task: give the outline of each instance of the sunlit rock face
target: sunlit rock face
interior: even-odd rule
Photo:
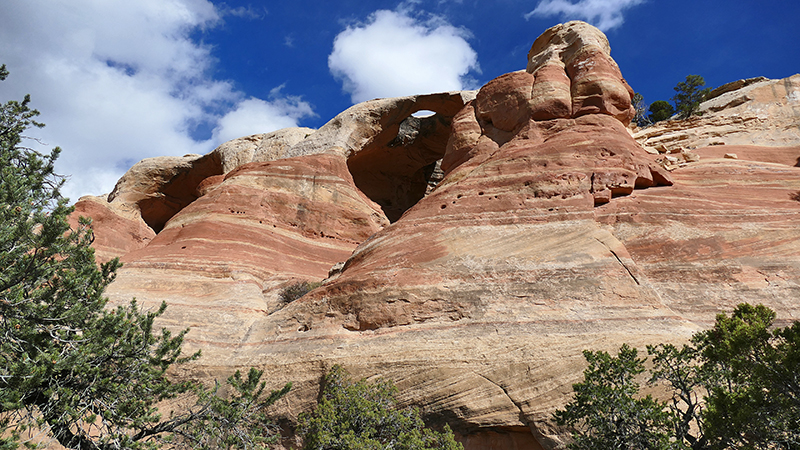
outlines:
[[[724,153],[736,153],[732,150],[724,151],[724,146],[741,145],[769,147],[789,147],[794,156],[793,166],[799,163],[797,151],[800,145],[800,73],[784,79],[772,80],[762,77],[732,82],[712,90],[708,99],[700,105],[700,115],[684,121],[673,120],[663,121],[643,129],[637,129],[634,134],[635,139],[649,150],[676,152],[685,149],[716,147]]]
[[[629,132],[631,91],[610,55],[608,41],[598,29],[579,21],[552,27],[533,43],[526,70],[500,76],[479,90],[374,100],[353,106],[317,130],[291,129],[233,140],[208,155],[144,161],[125,175],[109,198],[84,198],[76,212],[95,218],[95,246],[104,259],[120,256],[125,265],[107,292],[114,304],[135,298],[148,308],[166,300],[170,305],[161,323],[176,330],[191,327],[186,350],[202,349],[204,357],[180,375],[219,378],[240,367],[258,366],[271,383],[295,382],[293,390],[277,407],[290,435],[298,414],[314,406],[322,375],[334,364],[343,364],[355,377],[382,375],[397,383],[401,403],[419,406],[433,424],[449,423],[468,449],[554,449],[564,444],[564,432],[549,422],[552,412],[563,405],[584,367],[581,349],[615,350],[624,342],[640,347],[657,342],[681,342],[741,301],[770,305],[782,321],[800,317],[800,179],[800,148],[784,139],[770,140],[762,128],[747,141],[694,149],[692,158],[669,166],[663,154],[649,154]],[[298,281],[323,281],[323,286],[286,305],[279,298],[280,289]],[[783,106],[773,105],[769,114],[791,123],[791,93]],[[645,132],[651,141],[697,121],[689,121]],[[741,113],[734,105],[713,112],[719,120]],[[436,113],[422,119],[411,115],[424,109]],[[717,98],[738,96],[733,88]],[[740,88],[759,89],[758,82]]]

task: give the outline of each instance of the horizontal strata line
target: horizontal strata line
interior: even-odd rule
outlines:
[[[334,175],[322,175],[318,172],[305,174],[294,174],[270,171],[265,169],[260,169],[258,170],[249,170],[243,173],[236,175],[233,179],[237,178],[258,177],[271,177],[289,179],[295,179],[299,180],[308,179],[318,180],[324,182],[332,184],[340,184],[351,185],[341,177]],[[276,166],[271,166],[268,168],[276,168]],[[286,168],[291,166],[282,166]]]
[[[149,268],[163,270],[173,270],[191,272],[196,275],[219,273],[229,277],[237,273],[244,273],[254,277],[265,279],[278,275],[297,276],[302,274],[287,271],[292,266],[316,268],[322,273],[327,273],[333,263],[318,261],[311,261],[297,258],[293,258],[294,262],[283,260],[279,261],[275,259],[275,269],[271,270],[263,265],[249,264],[238,264],[232,260],[227,260],[216,262],[210,262],[206,259],[194,263],[183,260],[172,260],[158,259],[138,260],[126,263],[125,268]],[[278,272],[279,267],[282,271]]]
[[[543,211],[530,208],[526,208],[515,210],[511,210],[507,209],[494,211],[481,211],[478,217],[475,216],[475,208],[471,208],[472,211],[449,214],[443,213],[416,219],[410,219],[402,218],[396,223],[405,225],[418,224],[426,225],[434,223],[461,222],[491,222],[504,221],[510,224],[517,224],[523,221],[520,219],[538,218],[550,222],[562,222],[580,220],[593,220],[593,211],[590,209],[578,211],[566,211],[562,210],[552,211]],[[554,216],[564,217],[564,220],[553,220]]]
[[[686,319],[676,315],[663,315],[665,316],[600,318],[584,319],[550,319],[523,321],[497,321],[464,323],[460,321],[453,322],[448,319],[442,319],[442,322],[452,324],[448,326],[438,326],[426,323],[418,324],[401,325],[380,328],[375,330],[351,331],[349,336],[360,336],[366,339],[373,337],[377,338],[395,334],[419,332],[442,331],[472,328],[477,327],[495,327],[499,325],[506,325],[517,328],[521,326],[541,324],[542,327],[551,327],[557,325],[587,325],[596,326],[605,323],[636,323],[657,321],[662,322],[674,321],[681,322],[690,322]],[[230,342],[203,340],[185,339],[193,343],[213,344],[218,347],[230,348],[262,346],[266,344],[276,344],[291,343],[299,341],[321,341],[342,340],[342,334],[330,334],[306,336],[310,332],[288,331],[287,335],[291,333],[291,337],[245,343],[246,342]],[[582,329],[571,328],[567,331],[549,331],[547,335],[578,335],[605,330],[599,327],[595,330],[586,328]],[[618,326],[614,330],[622,330]],[[364,336],[364,332],[371,333]],[[669,330],[665,329],[664,334]]]
[[[351,245],[359,245],[359,241],[334,236],[314,237],[307,237],[293,227],[283,226],[272,226],[277,224],[268,223],[255,225],[247,223],[255,221],[259,219],[244,219],[240,216],[236,216],[232,217],[226,214],[210,214],[201,222],[195,222],[190,225],[198,225],[202,223],[209,223],[212,227],[215,222],[221,222],[232,227],[240,230],[244,227],[252,229],[254,234],[271,234],[278,235],[296,242],[302,242],[309,246],[329,248],[333,250],[348,247]],[[213,242],[233,242],[242,243],[245,241],[214,239]],[[205,239],[203,238],[189,238],[192,239]],[[187,241],[190,239],[185,239],[180,242]],[[342,245],[338,243],[343,243],[349,245]]]
[[[208,252],[213,252],[223,261],[240,261],[242,258],[237,255],[255,255],[258,260],[267,259],[269,254],[276,254],[287,260],[291,259],[301,261],[315,261],[314,256],[315,251],[311,250],[304,252],[309,256],[299,256],[295,254],[287,254],[281,250],[277,250],[272,247],[267,246],[263,247],[258,247],[254,245],[245,246],[245,245],[234,244],[227,247],[226,252],[232,252],[236,251],[236,257],[217,254],[220,248],[206,247],[204,249],[209,251],[198,251],[193,253],[189,250],[185,251],[178,249],[171,251],[173,249],[164,249],[168,252],[157,252],[153,254],[147,254],[135,260],[124,263],[127,265],[137,262],[154,261],[159,261],[165,258],[174,257],[182,260],[191,259],[194,257],[202,258],[202,262],[208,265],[215,261],[208,261]],[[344,249],[325,249],[335,253],[340,253],[346,255],[351,255],[353,248],[346,248]],[[296,250],[300,247],[287,244],[286,246]],[[244,250],[243,247],[249,248],[249,251]],[[317,257],[317,264],[321,263]],[[187,244],[190,242],[182,241]]]
[[[207,255],[200,252],[190,255],[182,255],[174,253],[170,255],[155,255],[142,258],[131,263],[154,263],[177,264],[191,264],[201,269],[213,270],[215,265],[234,266],[244,268],[249,268],[248,272],[269,273],[276,273],[270,270],[264,270],[264,264],[258,262],[266,260],[275,262],[275,266],[289,266],[293,264],[315,266],[329,268],[334,262],[322,261],[318,258],[314,259],[314,255],[304,257],[293,255],[287,255],[283,252],[269,249],[257,252],[236,251],[237,257],[229,259],[221,255],[218,260],[209,260]],[[349,256],[350,251],[341,251],[343,257]],[[197,263],[189,262],[196,258]],[[272,255],[278,255],[277,259]],[[171,255],[174,259],[169,259]]]
[[[279,245],[295,252],[289,255],[284,251],[273,246],[258,247],[253,245],[248,246],[235,244],[222,249],[218,246],[200,248],[195,251],[189,250],[186,244],[187,250],[179,249],[176,244],[168,248],[163,248],[156,252],[144,255],[134,260],[125,263],[126,266],[137,262],[146,262],[150,261],[157,262],[162,261],[166,258],[173,258],[183,261],[199,258],[201,264],[209,265],[214,263],[215,259],[209,260],[209,256],[218,257],[220,261],[231,262],[238,262],[244,259],[241,255],[247,255],[252,256],[254,260],[277,259],[286,260],[309,261],[315,264],[325,264],[318,254],[324,250],[319,247],[299,246],[293,246],[289,244]],[[353,248],[333,249],[326,248],[324,251],[334,255],[340,254],[349,256],[352,252]],[[274,258],[270,255],[278,255],[279,258]],[[195,240],[195,245],[202,246]],[[301,249],[304,256],[299,255]]]
[[[798,216],[800,219],[800,211],[777,211],[773,213],[737,210],[719,211],[716,210],[712,211],[706,210],[702,211],[688,210],[680,211],[665,211],[661,212],[649,211],[633,211],[611,212],[606,213],[602,212],[596,213],[596,217],[608,217],[631,216],[639,215],[640,216],[670,216],[683,217],[687,216],[700,217],[722,217],[726,218],[733,217],[760,218],[768,219],[771,218],[782,218],[781,222],[788,222],[792,220],[791,216]]]

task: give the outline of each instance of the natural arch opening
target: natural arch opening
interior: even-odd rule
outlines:
[[[409,209],[431,191],[442,177],[442,173],[438,163],[444,155],[450,132],[451,117],[436,113],[425,117],[417,117],[410,115],[398,123],[386,126],[381,134],[374,139],[371,144],[348,159],[348,166],[357,187],[374,201],[380,205],[390,222],[395,222]]]

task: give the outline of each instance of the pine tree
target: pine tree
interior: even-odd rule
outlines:
[[[659,100],[652,103],[649,108],[649,114],[648,118],[650,122],[655,123],[661,121],[670,119],[674,115],[675,111],[673,107],[667,101]]]
[[[699,114],[699,106],[703,102],[710,91],[710,88],[703,88],[705,82],[702,76],[696,75],[688,75],[684,82],[680,82],[674,89],[677,93],[671,98],[675,104],[675,110],[677,111],[679,119],[687,119],[692,116]]]
[[[198,358],[200,353],[183,357],[180,350],[187,330],[174,335],[166,330],[154,332],[154,320],[166,310],[164,303],[155,311],[142,311],[136,303],[109,309],[103,291],[113,279],[120,264],[116,259],[98,267],[94,257],[90,221],[81,218],[78,229],[71,229],[67,219],[73,210],[59,192],[65,179],[55,174],[54,164],[61,150],[56,148],[46,156],[23,145],[23,133],[31,127],[44,126],[35,120],[39,113],[30,107],[29,95],[22,102],[10,101],[0,106],[0,288],[0,449],[14,449],[33,432],[74,450],[155,448],[160,440],[171,439],[174,445],[211,448],[260,446],[273,435],[262,409],[288,391],[289,385],[262,400],[261,372],[252,369],[244,381],[238,372],[229,381],[236,392],[231,400],[220,399],[215,391],[192,381],[174,382],[165,375],[169,367]],[[156,407],[160,401],[184,395],[196,400],[188,410],[164,420]],[[10,75],[3,64],[0,68],[0,82]]]
[[[396,387],[391,383],[382,379],[372,383],[364,379],[354,382],[341,366],[335,365],[326,376],[320,400],[314,412],[300,415],[299,429],[304,441],[304,450],[362,450],[381,449],[412,450],[463,450],[463,446],[455,441],[452,431],[446,425],[443,432],[438,432],[426,427],[418,411],[413,408],[399,408],[395,399]]]
[[[569,447],[576,449],[592,448],[639,449],[652,448],[706,450],[751,449],[800,449],[800,321],[785,328],[772,328],[776,313],[762,305],[739,304],[730,316],[719,314],[713,328],[693,335],[691,343],[680,348],[668,343],[647,347],[652,360],[650,385],[662,384],[669,396],[666,403],[637,395],[640,386],[636,377],[644,371],[644,360],[636,357],[636,350],[623,345],[616,358],[603,352],[584,351],[589,366],[584,373],[584,381],[573,385],[573,399],[553,416],[557,423],[572,428],[574,441]]]
[[[557,424],[574,428],[573,441],[568,448],[576,450],[607,449],[632,450],[666,450],[676,448],[670,440],[670,416],[665,410],[665,404],[649,396],[638,396],[639,384],[635,378],[644,371],[644,359],[638,358],[636,349],[623,344],[616,357],[604,352],[583,351],[589,365],[584,372],[584,382],[573,384],[574,398],[561,410],[557,410],[554,415]]]

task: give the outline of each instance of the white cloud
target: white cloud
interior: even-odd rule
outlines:
[[[366,23],[348,27],[335,38],[333,51],[329,56],[328,65],[333,75],[342,81],[344,90],[351,95],[351,100],[355,103],[375,98],[400,96],[457,90],[468,88],[470,71],[479,72],[477,55],[467,41],[469,33],[448,23],[442,17],[434,16],[424,19],[413,17],[413,2],[401,5],[397,11],[381,10],[374,12]]]
[[[279,98],[275,96],[273,100],[269,102],[256,98],[250,98],[239,103],[235,109],[228,113],[219,120],[218,126],[214,131],[214,141],[220,143],[237,138],[254,134],[263,133],[267,130],[275,130],[297,126],[299,119],[309,116],[313,116],[314,112],[309,104],[296,97]],[[280,91],[273,90],[273,94]]]
[[[525,15],[526,20],[533,16],[542,17],[560,16],[566,20],[583,20],[593,24],[604,32],[620,26],[624,22],[623,11],[631,7],[644,3],[647,0],[580,0],[575,3],[569,0],[541,0],[535,9]]]
[[[146,157],[208,152],[221,142],[215,141],[241,129],[249,133],[274,131],[274,126],[295,126],[298,119],[310,114],[311,106],[297,99],[276,94],[268,101],[249,98],[227,81],[213,79],[209,74],[215,62],[208,47],[193,41],[192,32],[219,25],[224,15],[248,15],[246,10],[218,10],[209,0],[148,0],[126,1],[64,0],[3,0],[0,6],[0,63],[5,63],[10,71],[8,79],[0,84],[0,100],[21,99],[24,94],[31,93],[33,106],[42,112],[40,120],[48,126],[28,133],[46,142],[48,148],[58,145],[64,150],[57,164],[58,171],[71,176],[64,194],[75,200],[81,195],[106,193],[131,164]],[[211,139],[199,140],[192,137],[197,126],[214,131]],[[243,117],[254,126],[236,128],[236,117]],[[260,129],[255,117],[261,118]]]

